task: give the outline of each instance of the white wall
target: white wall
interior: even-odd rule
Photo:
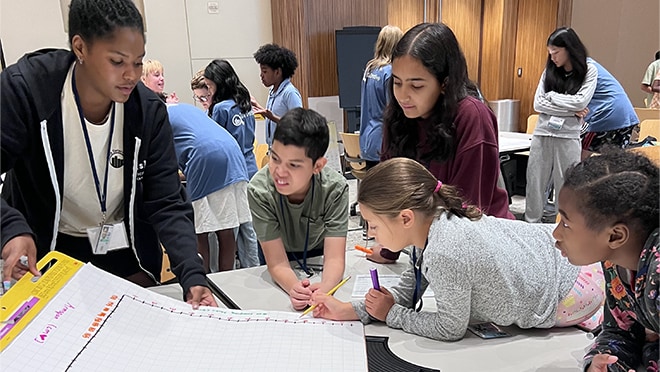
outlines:
[[[223,58],[229,60],[252,95],[265,105],[268,91],[261,83],[259,76],[259,68],[251,55],[263,44],[272,42],[272,34],[270,0],[220,0],[216,1],[198,0],[144,0],[147,23],[147,58],[156,59],[163,63],[165,70],[166,83],[165,88],[166,92],[175,91],[182,101],[192,103],[192,93],[190,89],[190,80],[195,72],[203,68],[215,58]],[[207,3],[218,3],[218,13],[209,13]]]
[[[646,94],[640,90],[641,81],[648,65],[653,61],[655,52],[660,50],[660,2],[656,0],[636,0],[632,1],[610,0],[573,0],[572,25],[589,51],[590,55],[614,75],[624,88],[634,106],[642,107]]]
[[[260,82],[258,66],[252,56],[259,46],[272,41],[272,29],[270,0],[144,0],[146,24],[146,59],[157,59],[165,66],[165,92],[175,91],[183,102],[193,103],[190,81],[195,71],[204,67],[214,58],[224,58],[229,60],[252,95],[265,105],[268,91]],[[15,63],[24,53],[47,47],[68,48],[68,36],[64,31],[60,2],[55,0],[0,0],[0,34],[7,64]],[[217,3],[218,13],[210,14],[207,8],[207,3]]]
[[[7,65],[13,64],[23,55],[28,52],[47,47],[62,48],[68,48],[68,36],[64,31],[59,1],[51,0],[0,0],[0,35]]]

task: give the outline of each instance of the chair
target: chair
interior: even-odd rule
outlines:
[[[532,114],[528,116],[527,120],[527,124],[526,133],[529,134],[533,134],[534,131],[538,121],[539,115],[540,114]],[[514,155],[521,156],[529,156],[529,150],[525,151],[516,152]]]
[[[348,133],[340,132],[340,134],[344,148],[344,158],[351,168],[351,173],[357,180],[359,188],[359,182],[366,174],[366,163],[360,156],[359,134],[353,133]],[[357,214],[356,207],[358,202],[356,201],[350,205],[350,216],[356,216]]]
[[[635,107],[634,110],[636,114],[638,117],[640,123],[641,123],[645,120],[650,119],[660,119],[660,109],[655,109],[645,108]]]
[[[169,258],[165,250],[161,244],[162,254],[163,252],[162,263],[160,282],[162,283],[166,283],[171,281],[176,278],[171,269],[171,264],[169,260]]]
[[[527,123],[526,133],[529,134],[533,134],[535,128],[537,124],[539,116],[539,114],[532,114],[528,116]]]
[[[660,141],[660,119],[647,119],[640,122],[639,127],[639,140],[642,141],[648,136],[654,137]]]
[[[264,143],[265,144],[259,144],[255,146],[255,157],[258,169],[260,169],[264,167],[268,162],[269,157],[268,156],[268,144]]]
[[[647,157],[657,165],[660,166],[660,145],[656,146],[650,146],[633,148],[627,149],[630,151],[634,151],[639,153]]]

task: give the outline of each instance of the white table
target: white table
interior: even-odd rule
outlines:
[[[585,333],[575,328],[544,330],[523,330],[516,327],[507,327],[506,330],[515,336],[507,338],[490,340],[483,340],[468,332],[463,340],[455,342],[446,342],[436,341],[387,327],[384,323],[376,323],[365,326],[365,334],[373,336],[389,336],[389,348],[400,358],[423,367],[439,369],[443,372],[460,371],[530,371],[557,372],[580,371],[580,361],[590,343]],[[286,293],[273,283],[265,265],[253,268],[210,274],[209,277],[235,302],[244,310],[255,309],[264,310],[293,311]],[[346,253],[346,275],[368,274],[369,268],[377,267],[380,275],[399,274],[408,268],[408,261],[402,258],[397,263],[388,265],[379,265],[366,260],[363,253],[350,249]],[[350,301],[354,279],[352,279],[334,294],[339,300]],[[173,294],[180,297],[180,290],[176,291],[171,285],[155,288],[160,293]],[[424,308],[430,310],[436,309],[432,299],[426,299]],[[321,280],[317,277],[311,277],[312,282]]]
[[[531,134],[516,132],[500,132],[498,136],[499,140],[499,150],[500,154],[504,154],[516,152],[521,151],[529,150],[531,142],[532,135]]]

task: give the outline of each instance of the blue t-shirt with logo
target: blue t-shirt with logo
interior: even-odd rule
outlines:
[[[254,114],[252,110],[242,113],[234,100],[224,100],[214,105],[213,110],[212,117],[217,123],[228,131],[235,139],[241,149],[244,156],[249,178],[250,178],[258,171],[254,152],[255,128],[256,124]]]
[[[248,181],[247,171],[244,158],[240,148],[229,132],[218,125],[201,110],[189,104],[180,103],[168,105],[168,114],[173,133],[175,151],[177,156],[179,167],[186,177],[188,193],[192,201],[200,199],[231,184],[243,181]]]

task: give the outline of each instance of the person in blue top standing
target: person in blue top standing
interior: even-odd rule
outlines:
[[[215,59],[204,69],[204,80],[211,96],[211,103],[208,110],[208,115],[231,134],[236,139],[244,157],[249,179],[257,172],[256,159],[254,154],[255,122],[254,114],[251,109],[249,91],[240,80],[234,69],[228,61],[221,59]]]
[[[404,33],[396,26],[388,25],[383,27],[378,36],[374,50],[374,58],[367,63],[363,77],[361,87],[360,146],[360,157],[366,161],[367,170],[376,165],[380,160],[380,153],[382,145],[382,119],[384,109],[389,100],[388,87],[391,77],[391,56],[394,48]]]
[[[234,237],[234,229],[248,223],[251,229],[251,216],[247,196],[247,171],[241,149],[228,131],[218,125],[201,110],[189,104],[170,104],[167,109],[173,133],[175,150],[180,168],[187,180],[187,191],[192,201],[198,249],[204,260],[205,270],[210,271],[210,259],[208,233],[214,233],[218,238],[220,250],[218,264],[220,272],[233,269],[237,246]],[[239,259],[244,267],[254,266],[258,264],[256,239],[251,247],[239,247],[238,251]]]
[[[252,103],[255,114],[262,114],[266,119],[266,141],[270,148],[272,145],[275,129],[280,119],[285,113],[294,108],[303,107],[302,100],[300,93],[290,80],[298,66],[296,55],[290,50],[275,44],[267,44],[262,46],[253,54],[256,61],[260,66],[260,77],[264,86],[271,87],[265,109],[253,98]]]
[[[623,88],[616,78],[601,65],[591,58],[587,58],[587,63],[591,64],[596,67],[598,74],[596,86],[593,96],[587,107],[588,112],[584,118],[584,124],[582,138],[582,149],[597,153],[602,146],[608,144],[623,148],[627,147],[630,142],[631,136],[639,121],[631,102]]]

